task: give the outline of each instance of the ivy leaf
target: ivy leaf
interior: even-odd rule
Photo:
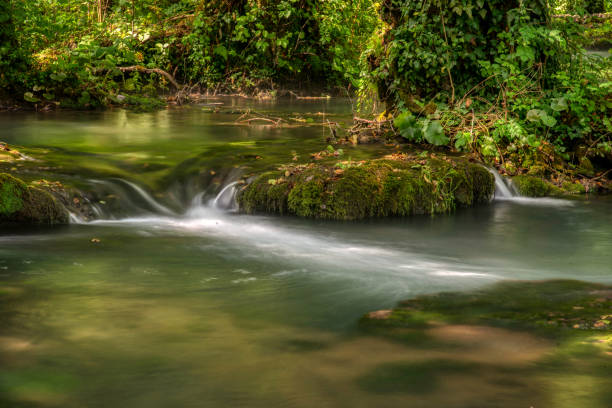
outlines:
[[[426,124],[423,129],[424,137],[428,142],[434,145],[438,146],[445,145],[449,142],[449,138],[445,134],[443,128],[438,120],[434,120]]]
[[[228,52],[226,48],[222,45],[218,45],[214,50],[214,54],[218,55],[224,59],[226,62],[228,58]]]
[[[519,46],[516,51],[516,55],[520,58],[522,62],[527,62],[535,60],[535,51],[533,48],[526,46]]]
[[[545,111],[538,109],[533,109],[527,112],[526,120],[536,123],[541,123],[548,127],[552,127],[556,125],[557,121],[555,118],[549,115]]]
[[[34,96],[32,92],[27,92],[25,93],[24,94],[24,99],[28,102],[35,103],[40,101],[40,99]]]
[[[542,123],[546,126],[548,127],[552,127],[556,125],[557,121],[555,118],[545,113],[544,114],[541,119]]]
[[[56,81],[61,82],[65,79],[66,79],[67,75],[65,73],[61,72],[57,73],[51,73],[50,76],[51,79]]]
[[[471,136],[469,132],[460,132],[462,133],[458,133],[455,137],[455,149],[459,151],[464,151],[468,148],[471,141]]]
[[[423,137],[421,128],[416,117],[412,113],[408,112],[404,112],[397,117],[394,121],[394,126],[398,129],[401,136],[408,140],[413,141],[420,141]]]
[[[542,113],[545,113],[541,110],[537,109],[533,109],[528,111],[526,116],[526,120],[534,123],[541,122],[541,117]]]
[[[566,99],[561,97],[562,98],[556,98],[552,99],[551,104],[551,108],[555,111],[559,112],[567,110],[568,108],[567,100]]]

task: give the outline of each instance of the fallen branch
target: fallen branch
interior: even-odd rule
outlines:
[[[262,121],[274,123],[275,125],[279,125],[280,121],[275,121],[271,119],[259,117],[256,118],[251,118],[239,121],[239,122],[236,123],[249,123],[249,124],[254,121]]]
[[[122,72],[135,72],[133,71],[148,73],[148,74],[153,73],[164,76],[175,88],[179,90],[182,88],[177,82],[172,75],[165,71],[161,69],[157,68],[146,68],[142,66],[136,65],[137,66],[121,67],[117,68]]]

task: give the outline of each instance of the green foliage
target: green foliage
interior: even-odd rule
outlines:
[[[379,23],[375,0],[284,0],[279,2],[248,0],[135,0],[118,0],[107,2],[72,0],[34,0],[25,2],[8,0],[0,4],[0,67],[7,68],[1,70],[0,88],[18,96],[21,103],[83,108],[95,108],[118,102],[117,95],[134,96],[128,102],[144,98],[152,101],[159,91],[169,89],[164,77],[158,75],[118,71],[118,67],[137,65],[165,70],[175,76],[180,83],[234,91],[253,91],[290,83],[292,87],[306,84],[319,88],[336,86],[355,87],[360,75],[359,57],[372,32]],[[8,84],[19,84],[19,91],[9,89]]]
[[[438,120],[433,120],[426,118],[418,118],[410,112],[405,111],[394,119],[394,125],[399,131],[401,136],[410,141],[418,143],[425,141],[428,143],[438,146],[445,145],[449,142],[449,138],[445,134],[444,130]]]
[[[503,155],[518,154],[526,157],[545,144],[554,146],[554,154],[570,161],[576,150],[587,145],[591,155],[608,155],[604,151],[611,146],[611,87],[612,60],[585,52],[582,46],[588,43],[583,28],[572,20],[550,19],[550,10],[544,0],[517,1],[445,0],[427,0],[420,2],[401,0],[386,0],[380,13],[387,25],[381,46],[371,49],[368,58],[370,64],[369,79],[364,88],[375,86],[379,98],[396,117],[394,124],[400,135],[411,141],[435,144],[449,144],[459,151],[475,151],[485,158],[501,160]],[[437,110],[421,117],[430,105],[437,106]],[[431,120],[434,127],[424,127]]]
[[[15,22],[15,9],[11,1],[4,1],[0,2],[0,95],[3,89],[10,91],[19,91],[19,84],[28,68],[28,60],[26,50],[21,46]]]
[[[557,12],[574,14],[575,13],[579,14],[588,13],[601,13],[612,10],[612,1],[608,0],[552,0],[551,5]]]
[[[378,85],[381,99],[399,109],[408,104],[410,96],[428,100],[442,93],[462,95],[487,78],[497,69],[490,69],[493,63],[507,70],[506,61],[499,60],[499,56],[508,56],[518,71],[527,67],[535,60],[539,61],[543,57],[544,50],[529,46],[529,40],[539,35],[532,30],[537,30],[548,21],[548,10],[544,0],[517,1],[494,0],[486,2],[482,0],[430,0],[419,2],[400,0],[388,0],[383,3],[382,17],[390,27],[385,35],[384,58],[380,58],[378,66],[374,66],[373,76]],[[496,74],[503,77],[502,71]]]
[[[355,85],[360,72],[358,62],[362,47],[378,22],[371,0],[283,0],[278,2],[237,0],[229,7],[225,1],[200,1],[191,25],[191,31],[181,39],[181,44],[185,47],[188,64],[185,68],[186,79],[209,86],[225,81],[238,87],[252,87],[270,79],[277,82],[301,80],[333,85]]]

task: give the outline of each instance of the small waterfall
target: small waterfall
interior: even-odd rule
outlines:
[[[573,202],[565,199],[545,197],[526,197],[521,195],[511,179],[502,177],[495,169],[487,168],[494,177],[495,179],[495,189],[494,200],[510,202],[517,204],[524,205],[547,206],[554,206],[558,207],[563,206],[569,207],[573,206]]]
[[[492,175],[494,176],[495,180],[495,190],[494,199],[506,199],[518,197],[522,197],[521,196],[516,188],[511,181],[501,176],[496,170],[491,168],[487,168]]]
[[[217,209],[233,210],[237,210],[237,204],[235,198],[237,190],[236,188],[237,182],[232,182],[224,187],[215,198],[212,203],[212,206]]]
[[[212,186],[196,194],[184,205],[176,204],[184,209],[175,211],[162,204],[143,188],[132,182],[124,179],[114,178],[106,180],[88,180],[95,189],[98,198],[92,202],[87,201],[93,220],[118,220],[136,217],[147,217],[153,215],[157,215],[174,219],[180,219],[198,217],[207,212],[234,212],[238,209],[235,197],[237,192],[236,181],[224,184],[220,191],[213,196],[207,192]],[[70,213],[70,222],[74,224],[84,224],[92,220],[77,213]],[[103,205],[98,205],[96,201],[100,199],[105,199],[109,196],[115,197],[112,204],[101,201]]]
[[[131,188],[149,207],[158,212],[163,214],[172,216],[177,214],[175,212],[160,204],[150,195],[139,186],[129,181],[122,179],[116,179],[125,184]]]

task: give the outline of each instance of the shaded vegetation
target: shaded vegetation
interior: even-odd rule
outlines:
[[[303,87],[331,91],[336,87],[356,87],[360,73],[359,57],[373,28],[379,24],[374,8],[376,3],[370,0],[286,0],[278,2],[243,0],[170,0],[158,1],[144,0],[124,1],[38,0],[25,2],[10,0],[0,5],[0,67],[3,67],[0,88],[17,102],[39,107],[92,108],[118,104],[156,109],[160,106],[155,101],[159,92],[177,92],[177,83],[190,86],[178,90],[177,100],[183,100],[193,89],[253,93],[261,90],[274,90],[280,83],[294,89]]]
[[[483,160],[496,165],[511,175],[525,173],[538,165],[547,177],[564,178],[558,182],[585,180],[593,176],[580,167],[580,160],[586,156],[596,162],[596,175],[602,175],[612,165],[611,88],[611,58],[590,54],[583,48],[589,44],[584,27],[572,18],[552,18],[552,10],[545,1],[480,1],[464,0],[453,2],[438,0],[420,2],[390,0],[382,2],[381,15],[386,28],[379,42],[367,52],[371,78],[362,89],[363,94],[376,93],[387,109],[378,119],[396,134],[411,142],[444,146],[452,150],[475,153]],[[584,11],[584,7],[560,2],[557,7],[573,12]]]

